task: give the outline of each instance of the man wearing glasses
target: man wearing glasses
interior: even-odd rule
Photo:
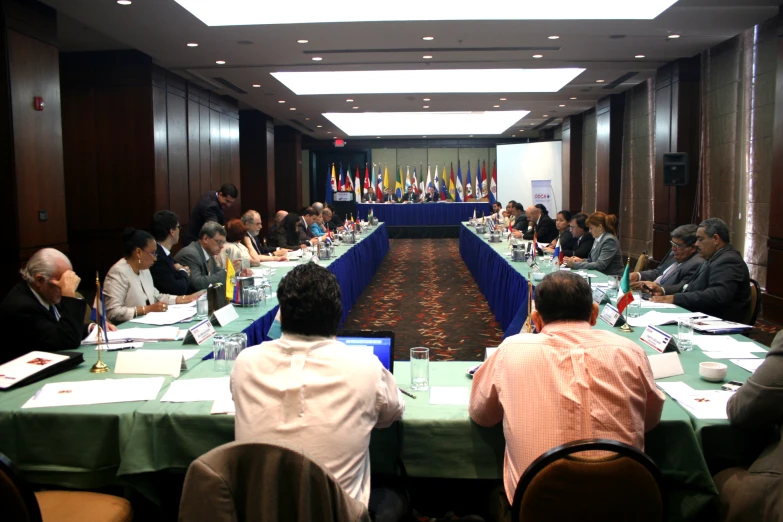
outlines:
[[[659,285],[676,285],[680,283],[690,281],[699,269],[704,260],[695,247],[697,226],[693,224],[687,224],[679,227],[671,232],[671,248],[657,268],[640,272],[634,272],[629,275],[634,288],[640,287],[642,282],[653,282]],[[647,284],[651,289],[653,284]]]
[[[588,216],[584,213],[580,212],[572,216],[569,228],[572,235],[576,241],[574,245],[574,250],[563,250],[562,252],[565,257],[578,257],[582,259],[587,259],[592,249],[594,239],[588,229],[586,222]]]
[[[181,265],[187,266],[191,269],[189,291],[194,292],[206,289],[212,284],[219,283],[225,283],[227,272],[216,263],[215,257],[221,253],[226,242],[226,229],[217,222],[207,222],[202,227],[199,234],[199,239],[178,252],[174,259]],[[237,271],[241,265],[241,260],[237,260],[234,264]],[[248,276],[251,272],[247,268]]]

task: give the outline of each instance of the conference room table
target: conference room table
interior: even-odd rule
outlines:
[[[370,212],[380,221],[391,227],[432,226],[460,226],[462,222],[466,221],[475,214],[478,218],[484,215],[490,215],[492,211],[490,203],[486,202],[439,202],[426,203],[361,203],[357,205],[359,217],[366,219]]]

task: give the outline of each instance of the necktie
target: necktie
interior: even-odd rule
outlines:
[[[658,279],[656,282],[659,284],[663,284],[671,275],[674,271],[674,270],[678,265],[678,263],[674,263],[668,267]]]
[[[60,316],[58,311],[54,305],[50,305],[49,307],[49,311],[51,312],[54,317],[56,321],[59,321],[60,320]]]

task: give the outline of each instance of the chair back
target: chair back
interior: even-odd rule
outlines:
[[[761,309],[762,295],[759,284],[756,280],[750,278],[750,283],[751,305],[748,316],[748,320],[745,324],[752,326],[755,325]]]
[[[639,257],[636,264],[634,269],[633,272],[641,272],[647,269],[647,263],[648,259],[646,253],[647,252],[643,252]]]
[[[665,500],[662,493],[660,472],[650,458],[633,446],[609,439],[585,439],[564,444],[547,452],[533,462],[521,476],[514,497],[512,507],[512,520],[530,522],[564,520],[577,520],[581,522],[608,521],[661,522],[665,513]],[[595,456],[595,451],[612,452],[608,455]],[[591,456],[578,456],[574,453],[591,452]]]
[[[32,488],[20,475],[11,461],[4,454],[0,453],[0,505],[3,512],[2,516],[3,520],[11,520],[19,522],[41,522],[42,518],[38,503]]]
[[[241,522],[255,520],[289,522],[322,521],[346,522],[370,520],[366,506],[349,496],[329,472],[299,452],[277,445],[258,442],[233,442],[214,449],[198,458],[189,466],[185,479],[180,505],[179,520],[185,522]]]

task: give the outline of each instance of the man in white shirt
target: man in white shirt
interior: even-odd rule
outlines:
[[[248,348],[239,355],[231,376],[231,389],[236,408],[235,437],[237,441],[265,440],[289,446],[301,452],[330,471],[349,495],[366,506],[370,500],[370,466],[369,445],[372,429],[387,427],[402,416],[404,404],[394,377],[373,354],[353,350],[335,339],[342,312],[340,288],[335,276],[323,267],[309,263],[295,268],[284,277],[278,288],[282,335],[279,339]]]

